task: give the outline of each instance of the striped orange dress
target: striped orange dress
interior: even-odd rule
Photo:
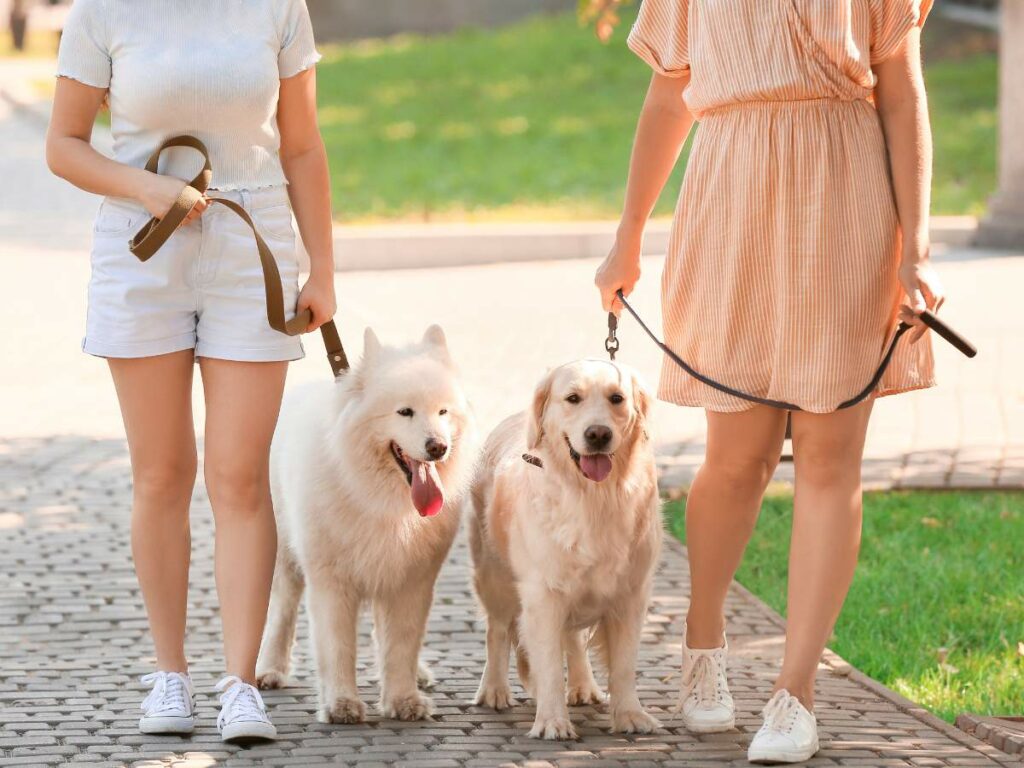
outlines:
[[[828,412],[864,388],[877,368],[905,297],[897,276],[900,255],[900,236],[883,133],[871,97],[875,79],[871,66],[896,53],[912,27],[923,24],[932,0],[644,0],[628,41],[630,48],[658,72],[670,76],[691,75],[683,99],[699,122],[676,211],[662,282],[664,331],[667,344],[700,372],[727,385],[758,396],[791,402],[811,412]],[[876,394],[886,395],[934,385],[932,353],[928,334],[915,345],[903,338]],[[719,392],[690,377],[665,358],[658,396],[672,402],[725,412],[749,409],[752,403]]]

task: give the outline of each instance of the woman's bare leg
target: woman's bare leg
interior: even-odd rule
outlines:
[[[200,363],[204,386],[207,414],[205,435],[204,468],[207,487],[216,523],[215,572],[222,619],[227,673],[255,685],[255,667],[267,613],[277,547],[276,530],[269,488],[269,449],[279,412],[287,368],[286,362],[253,363],[201,358]]]
[[[872,406],[870,400],[855,407],[829,414],[794,413],[792,427],[796,478],[794,502],[794,517],[789,566],[787,631],[785,660],[775,688],[786,688],[809,709],[813,708],[815,672],[851,583],[859,551],[862,513],[861,466],[866,431]]]
[[[755,406],[748,410],[735,413],[706,412],[708,427],[706,458],[695,478],[687,498],[686,513],[687,542],[691,580],[691,598],[687,621],[687,645],[692,648],[716,648],[721,646],[724,629],[724,604],[727,593],[755,524],[765,490],[779,459],[785,434],[786,412],[764,406]]]
[[[196,475],[197,460],[191,401],[194,360],[192,349],[169,354],[135,359],[108,359],[120,405],[129,446],[133,479],[133,498],[131,540],[134,564],[144,599],[154,644],[158,670],[187,672],[187,664],[184,647],[190,550],[189,506]]]

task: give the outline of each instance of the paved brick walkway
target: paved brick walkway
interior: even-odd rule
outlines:
[[[140,690],[135,681],[152,663],[140,597],[131,568],[128,542],[129,466],[123,441],[64,438],[6,440],[0,444],[0,754],[0,766],[78,763],[188,766],[303,765],[331,762],[428,766],[489,765],[535,761],[533,765],[743,765],[746,745],[766,696],[782,645],[780,619],[737,587],[727,605],[733,652],[732,682],[740,713],[737,732],[705,737],[688,735],[671,711],[678,682],[679,643],[688,587],[685,558],[678,544],[670,543],[663,557],[641,649],[640,696],[666,727],[655,735],[632,738],[608,735],[606,714],[594,707],[574,708],[572,716],[583,738],[580,742],[546,743],[525,738],[533,707],[524,703],[505,715],[470,706],[483,664],[483,628],[470,592],[466,548],[460,540],[442,573],[423,654],[440,681],[433,692],[438,711],[435,723],[405,724],[372,718],[365,726],[327,726],[316,723],[311,671],[302,618],[295,686],[267,695],[282,737],[276,745],[242,750],[222,745],[217,739],[212,685],[221,667],[218,616],[212,576],[211,515],[204,491],[198,489],[193,504],[194,549],[188,649],[200,693],[201,726],[193,739],[144,737],[135,730]],[[1020,765],[926,715],[887,699],[837,658],[822,665],[819,684],[823,750],[812,765],[883,766],[978,766]],[[368,651],[360,656],[361,693],[368,702],[376,698]],[[364,627],[362,648],[370,650]]]

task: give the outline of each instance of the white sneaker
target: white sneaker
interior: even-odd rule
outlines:
[[[195,725],[194,719],[195,705],[192,683],[188,673],[158,671],[143,676],[140,681],[146,685],[152,685],[152,689],[142,702],[141,707],[144,713],[139,722],[139,731],[144,734],[187,734],[193,732]]]
[[[276,739],[276,729],[267,714],[265,705],[258,690],[253,686],[232,675],[223,678],[216,684],[216,690],[221,693],[220,699],[221,709],[217,723],[223,741],[270,741]]]
[[[727,731],[735,727],[734,700],[729,692],[726,674],[728,645],[724,640],[722,647],[713,649],[691,649],[687,647],[684,627],[682,674],[680,701],[677,709],[682,714],[683,724],[691,733],[713,733]]]
[[[763,709],[764,723],[751,742],[748,752],[748,761],[756,763],[798,763],[810,759],[819,751],[816,718],[806,709],[798,699],[782,688],[771,699]]]

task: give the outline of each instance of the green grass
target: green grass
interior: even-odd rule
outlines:
[[[985,210],[987,201],[996,188],[997,113],[997,62],[994,54],[981,54],[962,59],[938,61],[928,66],[926,72],[934,141],[933,212],[942,213],[981,215]]]
[[[1024,713],[1024,649],[1024,582],[1024,493],[891,492],[866,494],[861,562],[830,647],[861,670],[951,722],[959,713],[1018,714]],[[786,573],[792,510],[792,497],[786,494],[767,498],[737,580],[782,614],[786,608]],[[685,500],[667,506],[671,529],[684,540]]]
[[[635,123],[651,71],[625,47],[624,37],[634,11],[628,11],[610,44],[603,45],[570,14],[537,17],[499,30],[468,30],[440,38],[399,37],[386,40],[322,46],[326,57],[318,69],[321,124],[331,160],[336,213],[343,220],[374,220],[614,218],[619,212]],[[936,138],[934,213],[980,213],[995,184],[996,58],[991,52],[958,54],[954,60],[929,51],[927,73]],[[682,176],[681,162],[657,206],[656,215],[671,216]],[[943,39],[941,50],[954,47]]]

